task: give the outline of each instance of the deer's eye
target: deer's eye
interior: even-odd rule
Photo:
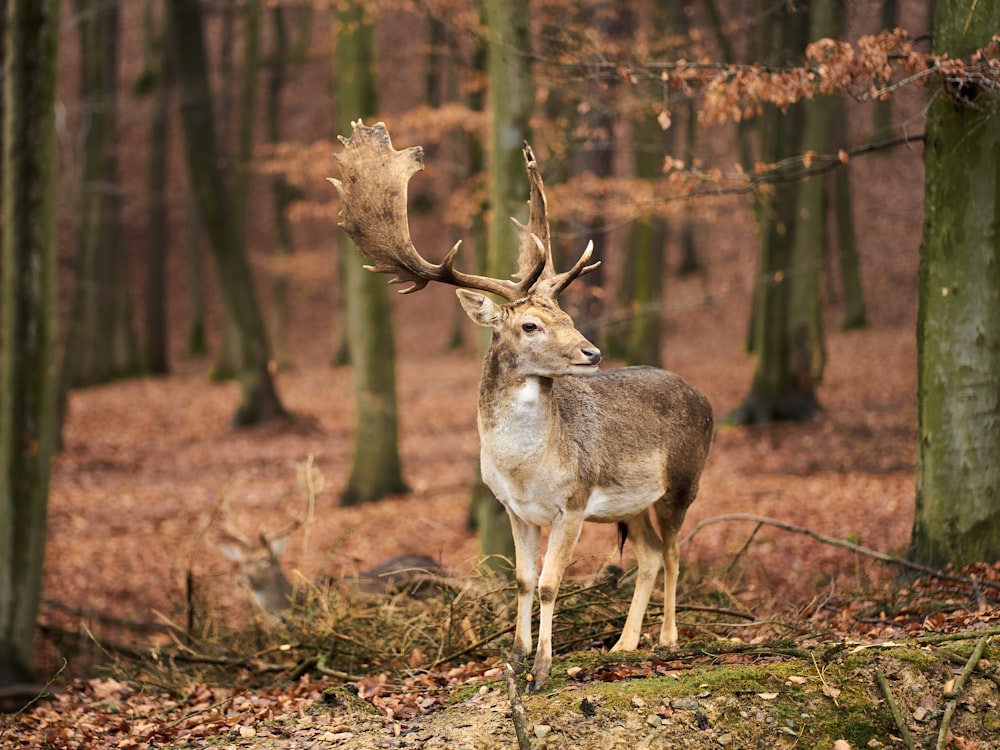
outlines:
[[[522,330],[527,333],[532,333],[538,330],[539,328],[538,324],[533,322],[524,322],[522,325]]]

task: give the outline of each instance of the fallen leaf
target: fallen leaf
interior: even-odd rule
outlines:
[[[764,693],[759,693],[757,696],[765,700],[773,700],[778,697],[779,693],[775,692],[768,692]]]

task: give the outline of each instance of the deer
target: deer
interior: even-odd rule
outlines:
[[[285,547],[287,537],[303,524],[301,519],[294,519],[281,529],[271,534],[260,533],[256,539],[247,536],[239,531],[232,519],[228,498],[224,498],[222,506],[223,518],[219,524],[219,531],[225,542],[219,545],[219,549],[226,558],[238,564],[239,568],[238,583],[250,593],[266,625],[275,626],[281,623],[295,607],[303,604],[302,591],[296,589],[282,570],[280,557]]]
[[[248,590],[261,613],[261,618],[265,625],[273,627],[286,620],[290,614],[306,604],[306,593],[302,586],[295,587],[283,571],[280,558],[289,535],[302,525],[302,519],[293,519],[284,527],[270,534],[261,532],[255,540],[241,533],[232,521],[227,498],[223,503],[224,518],[219,525],[220,536],[226,541],[218,546],[224,556],[239,565],[238,583]],[[389,559],[358,574],[356,579],[347,582],[362,594],[381,597],[399,594],[418,599],[453,590],[452,583],[446,578],[438,562],[425,554],[403,554]]]
[[[459,302],[473,322],[492,331],[483,362],[477,412],[482,477],[509,515],[514,544],[517,603],[511,662],[520,675],[532,648],[532,610],[536,589],[539,602],[538,640],[531,671],[524,675],[530,692],[545,689],[551,673],[553,616],[560,585],[586,521],[618,524],[621,544],[631,538],[637,561],[636,584],[623,629],[611,652],[638,649],[644,615],[662,565],[664,570],[663,617],[658,643],[665,648],[677,644],[676,589],[679,570],[678,536],[687,510],[695,497],[714,434],[712,407],[705,396],[673,372],[646,366],[601,370],[602,352],[577,330],[571,316],[561,309],[556,298],[576,279],[598,267],[599,261],[591,263],[592,241],[569,271],[555,272],[541,172],[529,143],[522,148],[529,185],[529,223],[512,218],[518,237],[517,271],[509,280],[480,276],[455,269],[459,240],[438,264],[419,255],[410,238],[407,208],[408,182],[424,166],[421,146],[396,151],[383,122],[370,127],[357,120],[349,137],[338,136],[343,149],[334,155],[342,177],[330,179],[340,196],[339,227],[349,235],[374,272],[391,275],[389,284],[408,284],[400,293],[413,293],[434,282],[457,287]],[[549,527],[547,546],[539,569],[541,533]],[[660,534],[653,527],[649,508],[653,508]]]

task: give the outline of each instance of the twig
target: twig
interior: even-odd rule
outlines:
[[[889,707],[890,712],[898,730],[908,750],[916,750],[916,747],[911,736],[907,725],[899,707],[894,697],[885,675],[881,669],[876,669],[876,678]]]
[[[822,686],[822,692],[832,700],[836,708],[840,708],[837,698],[841,690],[830,685],[825,678],[825,673],[826,667],[820,668],[815,654],[810,654],[813,665]]]
[[[1000,626],[991,626],[993,627],[979,629],[971,631],[942,634],[928,634],[916,636],[914,640],[920,643],[936,643],[960,640],[970,640],[976,638],[996,635],[1000,635]]]
[[[737,514],[722,515],[705,519],[699,522],[679,544],[684,547],[704,526],[733,521],[747,521],[772,526],[789,532],[802,534],[824,543],[836,546],[886,562],[939,578],[971,585],[968,577],[956,575],[885,553],[858,545],[844,539],[829,536],[804,527],[797,526],[777,519],[753,514]],[[1000,590],[1000,584],[989,581],[981,581],[980,585],[987,586]]]
[[[965,684],[976,668],[986,645],[987,637],[983,636],[978,640],[968,661],[955,682],[950,694],[946,693],[946,697],[950,698],[943,715],[936,746],[936,750],[946,750],[951,721],[957,708],[959,696]]]
[[[511,708],[511,715],[515,730],[519,750],[531,750],[531,745],[526,711],[521,699],[513,667],[508,663],[503,666]]]
[[[752,622],[756,622],[756,617],[752,614],[731,608],[715,607],[700,605],[685,605],[677,604],[676,611],[698,612],[730,616]]]
[[[52,693],[48,690],[67,667],[68,661],[64,658],[59,668],[46,683],[44,686],[35,684],[17,684],[0,687],[0,699],[12,698],[20,701],[25,698],[30,698],[13,713],[14,717],[18,717],[39,701],[51,697]],[[1,740],[13,724],[9,724],[0,729],[0,740]]]
[[[326,656],[325,654],[317,658],[315,669],[323,674],[339,679],[350,682],[356,682],[364,679],[363,676],[353,674],[330,668],[326,666]]]

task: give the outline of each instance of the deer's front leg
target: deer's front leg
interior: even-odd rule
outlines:
[[[528,688],[533,692],[543,689],[547,684],[552,664],[552,633],[555,604],[563,575],[570,562],[583,525],[583,512],[564,511],[552,524],[539,584],[540,613],[538,642],[533,669],[533,679]]]
[[[517,616],[511,660],[514,668],[518,671],[531,650],[532,642],[532,629],[531,616],[535,589],[538,578],[538,560],[540,541],[540,528],[529,524],[512,513],[509,513],[515,550],[515,571],[517,586]]]

